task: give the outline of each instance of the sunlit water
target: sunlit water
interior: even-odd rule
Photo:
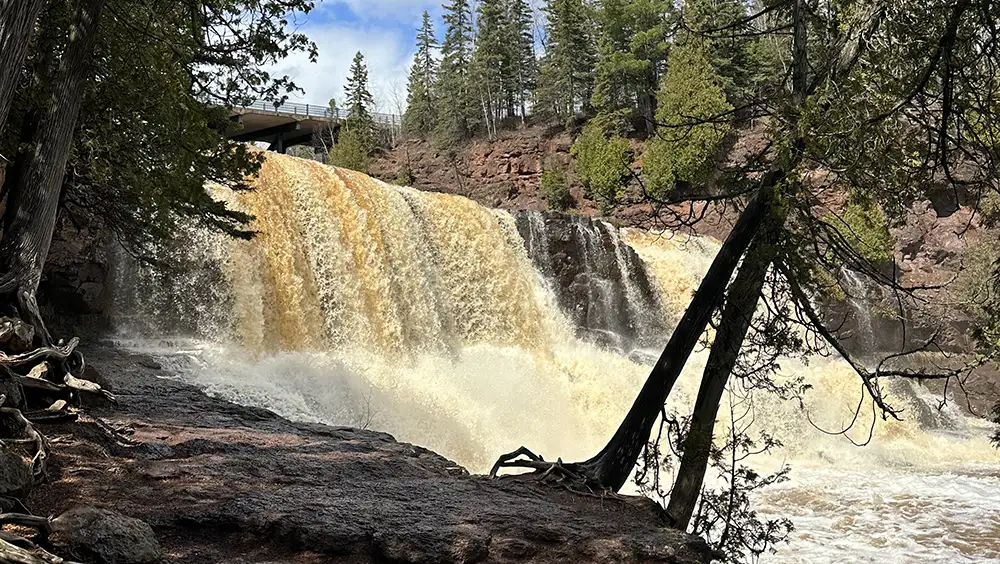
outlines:
[[[612,352],[579,340],[555,304],[550,282],[534,270],[509,214],[483,208],[462,198],[391,187],[355,173],[279,156],[270,156],[254,192],[238,197],[219,191],[219,196],[256,216],[260,237],[253,243],[227,241],[193,232],[183,252],[198,263],[197,275],[169,277],[122,263],[117,274],[119,344],[156,355],[180,378],[236,402],[268,408],[294,419],[388,431],[400,439],[430,448],[476,472],[485,472],[499,454],[524,445],[552,459],[579,460],[594,454],[612,434],[643,383],[655,351]],[[920,386],[900,382],[891,389],[896,405],[906,408],[904,422],[878,422],[872,443],[863,448],[817,430],[805,416],[824,429],[839,430],[851,419],[863,391],[845,364],[820,358],[803,363],[789,358],[781,363],[786,376],[802,376],[813,386],[802,409],[797,402],[757,396],[755,428],[772,433],[787,446],[752,463],[763,472],[790,463],[791,479],[756,496],[762,514],[792,518],[797,529],[767,562],[990,562],[1000,560],[1000,457],[987,441],[988,426],[947,406],[940,412]],[[660,237],[627,230],[622,236],[638,253],[659,288],[661,315],[674,322],[718,246],[706,240]],[[693,355],[667,406],[682,415],[691,409],[706,352]],[[861,442],[867,435],[872,411],[865,404],[861,421],[848,435]]]

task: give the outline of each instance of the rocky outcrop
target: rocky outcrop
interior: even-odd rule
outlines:
[[[430,140],[410,139],[375,160],[369,169],[372,175],[388,182],[395,182],[401,171],[408,168],[413,178],[413,187],[423,190],[463,195],[489,207],[513,210],[544,210],[547,206],[539,191],[541,174],[545,166],[566,169],[575,209],[597,211],[573,173],[570,152],[573,139],[572,134],[559,127],[534,126],[518,130],[501,132],[496,140],[478,139],[451,154],[438,148]]]
[[[55,446],[51,464],[57,472],[51,484],[27,500],[38,513],[56,513],[74,503],[113,509],[151,524],[167,561],[196,563],[359,562],[425,563],[522,562],[667,562],[684,564],[709,561],[709,551],[702,540],[661,525],[658,505],[638,498],[615,499],[584,496],[528,481],[470,476],[454,463],[423,448],[398,442],[386,433],[290,422],[262,409],[243,407],[206,396],[199,390],[170,379],[148,359],[111,350],[91,350],[87,358],[114,382],[121,405],[114,411],[96,411],[73,426],[56,426],[46,432]]]
[[[622,242],[616,228],[602,221],[581,215],[552,212],[519,212],[516,217],[517,228],[536,267],[553,285],[553,289],[560,307],[583,338],[625,352],[661,341],[665,331],[660,313],[662,309],[644,266],[634,251]]]

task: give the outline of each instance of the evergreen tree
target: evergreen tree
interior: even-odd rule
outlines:
[[[561,117],[571,116],[581,109],[586,109],[592,96],[594,80],[593,68],[596,59],[594,38],[591,32],[593,27],[590,8],[580,0],[549,0],[543,9],[549,19],[546,26],[548,41],[545,55],[541,64],[537,94],[539,106]]]
[[[368,89],[368,72],[363,55],[359,50],[354,57],[350,70],[350,75],[345,86],[345,96],[347,108],[347,116],[344,127],[357,133],[370,150],[375,131],[374,122],[370,110],[374,103],[372,95]]]
[[[437,114],[433,92],[434,92],[437,70],[437,63],[433,56],[433,50],[437,45],[432,23],[429,14],[425,11],[423,15],[423,22],[417,36],[417,50],[410,72],[408,90],[407,109],[403,117],[403,126],[407,133],[425,137],[434,130]]]
[[[641,119],[645,124],[641,126],[643,130],[651,132],[655,110],[655,92],[664,66],[668,47],[667,38],[672,6],[668,0],[602,0],[598,15],[599,30],[598,47],[598,59],[595,69],[595,86],[592,103],[597,112],[596,121],[613,133],[625,133]]]
[[[751,53],[755,41],[739,23],[747,18],[747,4],[742,0],[685,0],[681,14],[684,32],[678,36],[678,43],[690,40],[702,41],[707,55],[717,74],[722,78],[725,91],[731,100],[742,97],[754,73]]]
[[[526,117],[528,102],[535,87],[538,72],[534,46],[534,36],[532,31],[533,15],[530,7],[526,0],[505,0],[506,36],[506,44],[510,50],[509,55],[509,67],[507,72],[509,88],[507,93],[509,110],[508,115],[520,114],[522,123]]]
[[[503,0],[480,0],[477,12],[477,33],[472,64],[475,78],[475,95],[480,106],[487,133],[492,136],[496,133],[498,121],[503,117],[503,108],[506,98],[505,91],[510,89],[507,73],[511,63],[511,52],[505,19]]]
[[[713,118],[731,109],[723,90],[723,80],[715,71],[710,61],[706,43],[702,41],[688,41],[676,47],[670,56],[670,66],[658,95],[659,106],[656,114],[657,134],[650,140],[643,162],[643,170],[652,194],[663,194],[673,189],[678,182],[699,186],[705,183],[713,171],[712,160],[729,130],[729,124],[716,122]]]
[[[446,147],[452,146],[469,136],[477,122],[477,103],[471,87],[470,69],[471,65],[473,42],[472,16],[468,0],[453,0],[453,3],[444,6],[445,11],[444,20],[447,27],[445,38],[442,48],[442,59],[437,84],[436,97],[439,109],[436,130],[438,141]]]

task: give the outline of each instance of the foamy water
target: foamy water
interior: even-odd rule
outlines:
[[[203,265],[197,275],[169,279],[129,266],[118,271],[119,326],[135,336],[137,320],[154,321],[138,331],[148,337],[120,343],[159,356],[178,377],[236,402],[268,408],[294,419],[388,431],[401,440],[428,447],[476,472],[486,472],[498,455],[524,445],[550,459],[582,460],[597,452],[616,429],[649,371],[650,355],[623,355],[580,341],[555,303],[550,282],[534,270],[510,214],[484,208],[464,198],[391,187],[359,174],[280,156],[270,156],[253,193],[219,196],[256,216],[260,238],[248,244],[194,232],[184,252]],[[863,417],[847,435],[859,441],[866,439],[872,415],[858,379],[843,362],[814,358],[807,364],[787,358],[781,362],[786,377],[802,376],[812,387],[803,404],[757,395],[755,429],[770,432],[787,446],[751,462],[763,472],[790,463],[792,478],[757,495],[761,513],[792,518],[796,528],[789,542],[765,562],[986,562],[998,560],[999,455],[987,442],[988,426],[949,407],[937,412],[925,390],[909,382],[894,383],[890,391],[908,419],[877,423],[872,443],[862,448],[817,430],[805,417],[826,430],[839,430],[851,420],[860,399]],[[627,229],[620,237],[636,250],[659,289],[662,315],[671,320],[679,316],[718,246],[710,241],[651,235]],[[706,354],[693,355],[667,406],[682,416],[691,410]],[[168,332],[186,334],[183,340],[156,339]]]

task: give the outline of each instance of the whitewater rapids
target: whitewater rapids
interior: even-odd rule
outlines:
[[[233,241],[195,230],[185,235],[179,248],[163,250],[172,262],[189,265],[186,274],[164,273],[134,265],[122,251],[115,269],[115,321],[121,343],[159,356],[184,379],[239,403],[265,407],[294,419],[383,430],[449,457],[475,472],[486,471],[498,455],[524,445],[551,459],[580,460],[595,454],[614,431],[641,386],[656,351],[643,349],[650,337],[621,339],[616,349],[597,345],[569,320],[579,318],[559,306],[557,281],[539,266],[539,253],[547,253],[545,222],[528,216],[526,237],[511,213],[488,209],[464,198],[391,186],[357,173],[279,155],[269,155],[252,191],[236,195],[216,188],[215,195],[254,217],[255,241]],[[792,518],[797,530],[766,562],[994,562],[1000,559],[1000,455],[987,443],[988,426],[951,408],[929,409],[935,399],[917,385],[898,383],[891,391],[910,418],[902,422],[877,422],[873,443],[858,449],[843,437],[826,435],[809,424],[798,403],[757,396],[757,426],[775,435],[787,446],[753,463],[764,471],[791,464],[791,480],[762,492],[757,499],[761,513]],[[668,328],[676,321],[719,246],[711,241],[642,233],[581,220],[572,226],[584,242],[584,268],[609,270],[588,272],[585,291],[603,300],[614,293],[628,306],[616,315],[629,316],[654,307]],[[860,382],[842,362],[813,358],[807,363],[786,359],[782,370],[813,385],[803,408],[820,427],[838,429],[851,419],[862,393]],[[690,361],[667,406],[683,416],[691,409],[707,353],[698,352]],[[636,289],[632,252],[657,289],[652,299]],[[868,427],[863,420],[851,433],[863,441]],[[637,324],[632,318],[614,320],[619,328]]]

